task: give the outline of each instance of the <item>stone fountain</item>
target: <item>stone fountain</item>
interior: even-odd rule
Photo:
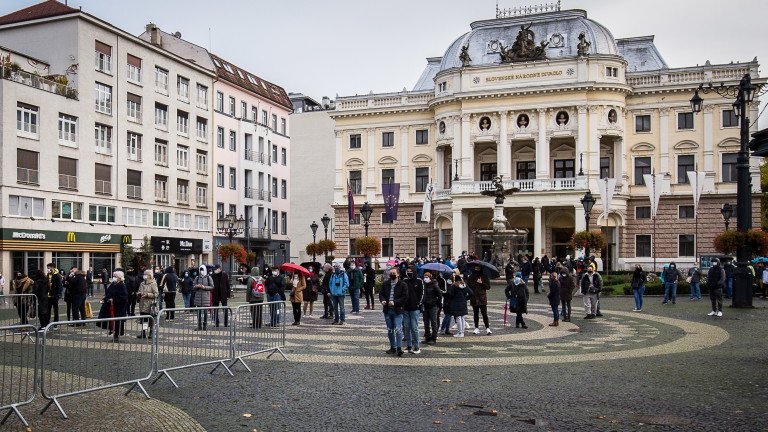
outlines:
[[[498,255],[512,252],[515,244],[519,244],[526,240],[529,233],[528,229],[523,229],[511,228],[507,219],[504,215],[504,201],[506,196],[518,191],[518,188],[505,189],[502,180],[502,176],[494,176],[492,183],[494,189],[480,192],[484,195],[495,197],[493,209],[493,215],[490,229],[475,229],[473,232],[475,236],[477,245],[478,240],[490,240],[492,243],[492,251],[491,255],[492,259]]]

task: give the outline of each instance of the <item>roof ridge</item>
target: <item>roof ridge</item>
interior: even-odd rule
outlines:
[[[0,25],[17,23],[39,19],[52,17],[79,12],[82,10],[70,7],[56,0],[46,0],[42,2],[10,13],[0,17]]]

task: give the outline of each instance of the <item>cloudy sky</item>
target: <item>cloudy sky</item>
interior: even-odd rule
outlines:
[[[68,0],[68,5],[82,9],[134,34],[140,34],[147,23],[153,22],[167,32],[181,32],[183,38],[204,47],[242,67],[293,92],[301,92],[318,99],[323,96],[349,95],[412,89],[425,65],[425,57],[440,56],[455,39],[469,30],[469,22],[495,17],[496,0],[393,0],[381,1],[351,0],[291,0],[275,1],[253,0]],[[762,63],[768,62],[768,47],[766,33],[760,31],[760,21],[768,11],[768,2],[761,0],[732,0],[725,2],[694,0],[562,0],[562,9],[585,9],[589,17],[607,26],[617,38],[655,34],[658,49],[671,67],[692,66],[710,60],[713,64],[752,60],[756,55]],[[0,15],[34,4],[41,0],[3,0],[0,4]],[[501,8],[541,3],[546,0],[498,0]],[[760,117],[762,127],[768,126],[768,119]],[[736,27],[744,22],[749,25],[745,28]]]

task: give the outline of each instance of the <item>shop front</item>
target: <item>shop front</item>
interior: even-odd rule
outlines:
[[[168,266],[173,266],[178,274],[187,268],[199,265],[200,263],[207,264],[206,260],[209,255],[205,252],[210,252],[210,244],[206,247],[204,239],[196,239],[165,237],[152,236],[150,240],[154,256],[153,264],[164,268]]]

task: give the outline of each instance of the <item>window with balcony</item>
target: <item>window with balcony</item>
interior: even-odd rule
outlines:
[[[689,180],[687,174],[687,172],[695,170],[695,155],[678,155],[677,160],[677,184],[688,184]]]
[[[206,208],[208,207],[207,202],[207,191],[208,189],[206,184],[201,183],[197,183],[196,190],[196,205],[199,207]]]
[[[679,235],[679,251],[678,255],[681,257],[695,257],[695,235]]]
[[[177,203],[180,205],[189,205],[189,184],[187,180],[179,179],[177,181]]]
[[[153,224],[152,222],[153,227],[159,227],[170,228],[170,213],[168,212],[153,211]]]
[[[195,229],[199,231],[208,231],[210,228],[210,217],[206,216],[195,216]]]
[[[58,160],[59,176],[59,189],[68,190],[78,190],[77,164],[77,160],[75,159],[63,157],[59,156]]]
[[[722,128],[731,127],[739,127],[739,122],[738,118],[735,114],[735,111],[731,109],[732,110],[722,110]]]
[[[272,120],[272,130],[275,132],[277,132],[277,116],[276,114],[272,114],[271,118]]]
[[[108,45],[97,40],[95,43],[95,70],[106,73],[111,74],[112,51],[112,47]]]
[[[177,161],[177,167],[183,170],[189,170],[189,147],[182,145],[177,145],[176,159]]]
[[[229,188],[232,189],[236,189],[236,182],[237,172],[236,168],[231,168],[230,166],[229,171]]]
[[[183,136],[188,136],[189,130],[189,113],[177,109],[177,133]]]
[[[361,147],[361,134],[350,134],[349,137],[349,148],[352,149],[360,149]]]
[[[9,215],[15,216],[34,217],[45,217],[45,200],[41,198],[36,198],[32,197],[9,195]]]
[[[82,203],[70,201],[52,200],[52,218],[60,220],[82,221]]]
[[[169,74],[168,70],[156,66],[155,71],[155,85],[156,91],[166,95],[168,94],[169,80]]]
[[[646,219],[651,219],[651,207],[649,206],[636,206],[635,209],[635,219],[639,220]]]
[[[95,205],[91,204],[89,207],[89,222],[116,223],[116,207],[111,206],[99,205]]]
[[[155,105],[155,127],[162,130],[167,131],[168,129],[168,107],[169,106],[157,103]]]
[[[636,257],[651,257],[652,241],[651,235],[635,235],[636,245]]]
[[[429,134],[427,129],[422,129],[424,130],[417,130],[415,131],[416,135],[416,144],[419,145],[425,145],[429,143]]]
[[[564,160],[554,160],[554,174],[555,178],[575,178],[575,159],[566,159]]]
[[[229,150],[232,151],[237,151],[237,133],[234,131],[230,130],[229,133]]]
[[[651,115],[636,115],[635,118],[635,132],[651,132]]]
[[[155,201],[168,202],[168,179],[166,176],[162,176],[156,175],[155,178]]]
[[[77,127],[78,119],[76,117],[61,113],[59,113],[58,126],[58,140],[59,144],[71,147],[77,147]]]
[[[127,53],[127,81],[137,84],[141,84],[142,80],[142,59],[137,57]]]
[[[382,169],[382,174],[381,183],[384,184],[395,183],[395,170],[393,169]]]
[[[131,93],[127,93],[126,100],[127,108],[126,115],[128,120],[139,123],[142,121],[142,97]]]
[[[18,103],[16,112],[17,114],[17,135],[23,137],[36,139],[39,138],[39,108],[28,104]]]
[[[224,165],[216,165],[216,186],[222,188],[224,187]]]
[[[281,180],[281,199],[287,199],[287,180]]]
[[[221,92],[217,92],[216,97],[216,105],[215,110],[223,113],[224,109],[224,94]]]
[[[601,157],[600,160],[600,177],[601,179],[606,178],[610,178],[611,176],[611,158],[609,157]]]
[[[427,186],[429,182],[429,167],[420,167],[415,169],[415,188],[416,186],[415,192],[419,193],[420,192],[424,192],[427,190]]]
[[[207,100],[208,91],[208,87],[197,83],[197,107],[207,110],[208,109]]]
[[[181,76],[177,76],[177,99],[184,102],[189,102],[190,94],[190,83],[189,79]]]
[[[163,166],[168,166],[168,142],[161,140],[156,140],[154,147],[154,160],[156,165]]]
[[[182,213],[175,213],[175,227],[182,229],[191,229],[191,215]]]
[[[142,199],[142,175],[141,171],[132,170],[128,169],[126,178],[127,182],[127,197],[130,199]]]
[[[491,181],[497,174],[497,163],[480,163],[480,181]]]
[[[645,185],[644,175],[651,174],[651,157],[637,157],[634,161],[634,169],[635,185]]]
[[[721,153],[722,178],[722,182],[737,182],[737,163],[738,153]]]
[[[516,164],[516,179],[521,180],[536,179],[536,161],[517,161]]]
[[[358,170],[349,171],[349,180],[350,186],[352,193],[358,195],[362,193],[362,171]]]
[[[197,139],[204,142],[208,142],[207,129],[207,119],[199,117],[197,117],[196,126],[196,133]]]
[[[28,184],[39,185],[39,154],[40,153],[21,149],[17,149],[17,182],[23,184]]]
[[[197,164],[196,162],[197,173],[207,175],[207,152],[202,150],[197,150]]]
[[[283,135],[287,135],[287,122],[285,118],[281,118],[281,134]]]
[[[96,153],[111,155],[112,133],[112,128],[113,127],[97,123],[96,123],[94,128],[95,136],[95,149]]]
[[[394,145],[394,132],[383,132],[382,135],[382,147],[393,147]]]
[[[96,82],[95,85],[95,110],[98,112],[110,115],[112,114],[112,87],[105,84],[100,83]]]
[[[694,129],[694,116],[692,112],[683,112],[677,114],[677,130],[690,130]]]
[[[678,218],[681,219],[694,219],[695,217],[695,210],[693,205],[679,205],[678,208]]]
[[[111,180],[111,166],[97,163],[95,165],[95,193],[101,195],[112,195]]]
[[[143,226],[148,226],[148,210],[123,207],[123,221],[126,225]]]

